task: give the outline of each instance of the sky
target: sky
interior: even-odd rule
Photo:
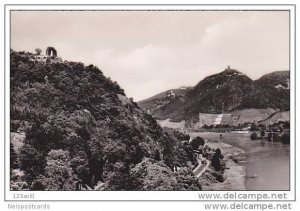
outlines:
[[[253,79],[257,79],[263,75],[274,71],[289,70],[289,13],[285,11],[11,11],[11,48],[18,51],[26,51],[33,52],[37,48],[41,48],[45,54],[45,49],[49,46],[55,47],[60,57],[64,60],[84,62],[86,65],[93,64],[99,67],[106,76],[119,83],[128,97],[133,97],[136,102],[166,90],[183,86],[194,86],[205,77],[223,71],[229,64],[232,69],[237,69]]]

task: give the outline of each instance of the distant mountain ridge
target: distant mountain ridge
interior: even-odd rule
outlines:
[[[187,92],[191,90],[192,87],[182,87],[175,89],[171,89],[153,96],[144,100],[140,101],[139,103],[145,110],[150,112],[154,110],[154,109],[158,109],[178,99],[178,100],[183,99]]]
[[[229,67],[220,73],[219,73],[206,77],[193,87],[190,87],[179,95],[177,95],[171,99],[167,95],[168,91],[163,92],[145,100],[138,102],[139,106],[145,109],[155,117],[159,119],[165,119],[169,118],[175,121],[187,120],[197,122],[199,113],[208,113],[215,114],[228,112],[236,110],[255,108],[260,109],[271,108],[279,110],[288,111],[290,99],[289,95],[290,91],[289,78],[289,71],[278,71],[267,74],[256,80],[253,80],[246,75]]]

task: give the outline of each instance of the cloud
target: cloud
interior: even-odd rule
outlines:
[[[121,54],[116,51],[110,50],[108,49],[100,51],[96,53],[97,57],[95,61],[100,67],[106,75],[117,81],[125,90],[128,95],[133,97],[136,99],[141,99],[145,97],[145,93],[149,93],[154,94],[162,90],[161,88],[167,87],[166,79],[172,77],[172,73],[180,72],[176,66],[176,59],[178,57],[173,49],[152,45],[147,45],[134,49],[126,54]]]
[[[108,76],[119,83],[125,91],[127,95],[137,100],[149,97],[159,92],[185,85],[190,86],[194,85],[206,76],[222,71],[228,64],[255,79],[272,71],[285,69],[289,68],[289,30],[289,19],[288,12],[239,11],[204,11],[184,12],[158,11],[152,12],[148,11],[124,12],[109,11],[87,12],[65,12],[61,11],[43,12],[34,12],[12,12],[12,47],[16,50],[24,50],[33,51],[36,47],[45,48],[50,45],[56,47],[59,55],[68,60],[80,61],[89,64],[95,64]]]
[[[289,44],[288,46],[289,35],[287,22],[283,23],[282,21],[282,17],[270,17],[259,14],[254,14],[256,15],[244,16],[239,19],[229,18],[214,24],[207,28],[205,34],[201,39],[198,45],[199,49],[206,49],[201,53],[205,62],[212,64],[216,62],[223,65],[230,64],[238,69],[247,73],[251,77],[255,79],[261,76],[261,74],[266,73],[267,71],[284,69],[288,67],[289,59]]]

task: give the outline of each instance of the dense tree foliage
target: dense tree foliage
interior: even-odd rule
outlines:
[[[223,168],[220,160],[223,159],[223,154],[222,156],[221,151],[220,149],[216,149],[216,150],[211,160],[211,164],[217,172],[218,171],[224,170],[224,168]]]
[[[28,184],[25,180],[24,177],[24,172],[23,172],[18,169],[13,169],[11,172],[10,178],[11,176],[10,186],[11,190],[27,190],[29,189]]]
[[[197,137],[192,140],[190,144],[193,148],[195,150],[199,148],[199,146],[204,146],[205,142],[206,141],[202,138],[198,136],[199,137]]]
[[[227,69],[222,72],[209,76],[200,81],[196,86],[181,90],[182,94],[176,93],[176,90],[171,90],[175,93],[175,97],[169,98],[167,94],[169,91],[161,93],[138,103],[146,110],[149,111],[158,119],[170,119],[179,122],[185,119],[185,127],[193,127],[195,123],[199,121],[198,114],[201,113],[222,113],[230,112],[235,110],[253,108],[260,109],[273,108],[277,110],[286,111],[290,111],[290,89],[289,80],[290,76],[289,71],[277,71],[263,76],[259,79],[254,81],[244,74],[236,70],[231,69]],[[226,128],[226,125],[215,126],[225,128]],[[211,126],[205,126],[207,130]]]
[[[16,169],[18,166],[18,160],[17,155],[11,142],[10,145],[10,168],[12,169]]]
[[[157,123],[155,119],[141,110],[133,100],[128,99],[119,85],[103,75],[102,71],[92,65],[86,66],[81,63],[70,62],[56,63],[46,63],[34,61],[34,54],[23,52],[16,52],[12,50],[11,55],[10,81],[11,87],[11,120],[12,130],[26,133],[25,145],[21,148],[19,158],[20,170],[24,172],[24,180],[32,190],[76,190],[75,184],[85,184],[92,188],[100,181],[104,183],[107,190],[131,190],[137,188],[131,184],[136,181],[131,175],[141,162],[146,159],[151,159],[154,168],[164,168],[175,177],[173,170],[175,165],[184,167],[188,163],[197,164],[190,145],[177,147],[182,140],[189,140],[189,136],[178,132],[169,133],[164,131]],[[165,189],[161,183],[155,183],[151,185],[146,185],[147,189]],[[179,159],[176,155],[179,148],[185,151]],[[163,177],[165,171],[157,170],[157,177]],[[171,182],[167,185],[172,189],[176,183]],[[15,162],[13,153],[12,163]],[[13,164],[12,169],[17,167]]]
[[[181,169],[175,173],[170,169],[162,162],[158,162],[152,159],[147,158],[137,165],[131,170],[133,185],[137,190],[166,190],[170,191],[175,190],[202,190],[201,186],[196,177],[194,177],[190,168],[185,167]]]
[[[32,146],[28,144],[25,144],[22,148],[20,152],[20,158],[19,156],[20,164],[20,169],[24,171],[25,173],[25,177],[26,181],[30,186],[32,182],[38,175],[44,173],[45,161],[45,156]]]
[[[289,133],[285,133],[281,136],[281,140],[283,144],[290,144],[290,134]]]

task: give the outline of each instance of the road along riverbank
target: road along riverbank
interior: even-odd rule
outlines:
[[[231,146],[231,145],[214,141],[206,140],[207,144],[212,148],[215,149],[219,148],[221,151],[223,156],[224,156],[223,160],[224,160],[226,164],[226,168],[223,175],[224,181],[222,182],[208,183],[204,183],[203,190],[245,190],[245,182],[246,170],[245,166],[237,164],[240,162],[245,160],[245,151],[239,148]],[[212,171],[211,167],[207,169],[207,173],[211,173]],[[203,177],[205,178],[205,173],[203,173]]]
[[[290,146],[279,143],[271,143],[267,142],[262,144],[260,140],[254,141],[250,141],[250,134],[245,134],[223,133],[221,138],[219,133],[205,132],[203,133],[190,133],[191,137],[199,136],[205,139],[210,140],[214,140],[220,143],[228,144],[234,147],[241,149],[245,152],[243,155],[246,159],[233,158],[234,161],[238,162],[237,165],[245,167],[246,173],[246,177],[244,178],[246,190],[289,190],[289,179],[290,157]],[[238,169],[235,170],[238,172]]]

